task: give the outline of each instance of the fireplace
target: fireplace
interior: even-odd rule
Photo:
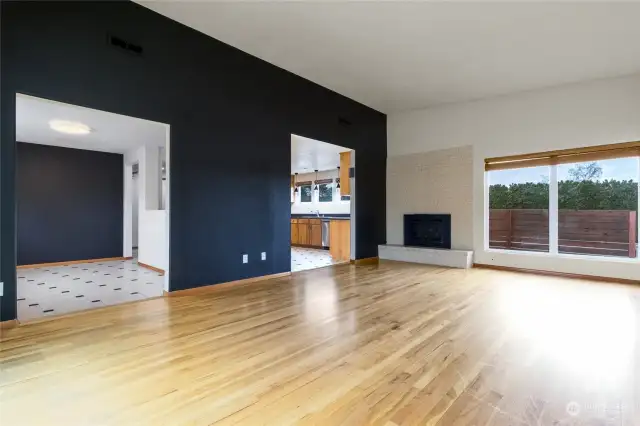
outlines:
[[[451,214],[404,214],[404,246],[414,246],[434,248],[451,249]]]

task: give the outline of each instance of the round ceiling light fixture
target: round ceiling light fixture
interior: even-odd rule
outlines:
[[[94,130],[87,125],[80,122],[71,121],[54,119],[54,120],[49,121],[49,127],[54,130],[62,133],[78,135],[85,135],[90,133]]]

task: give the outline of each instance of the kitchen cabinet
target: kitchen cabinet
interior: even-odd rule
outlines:
[[[322,248],[322,221],[319,219],[295,219],[291,218],[291,244],[294,245],[307,246],[311,247]]]
[[[349,261],[351,257],[350,255],[351,241],[350,236],[351,238],[350,220],[330,220],[330,254],[335,261]]]
[[[350,183],[349,172],[351,165],[351,151],[340,153],[340,170],[339,174],[340,180],[340,195],[350,195]]]
[[[296,219],[292,219],[291,222],[291,244],[298,244],[299,237],[298,228],[298,220]]]
[[[298,244],[303,245],[310,245],[310,240],[309,219],[299,219],[298,224],[299,222],[298,231]]]
[[[322,248],[322,228],[321,221],[317,219],[317,222],[310,223],[310,246]]]

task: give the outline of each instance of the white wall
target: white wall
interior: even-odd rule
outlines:
[[[162,269],[166,271],[168,267],[168,259],[165,258],[165,250],[167,242],[167,237],[165,225],[167,219],[166,214],[166,210],[147,210],[141,213],[141,217],[139,231],[139,253],[138,258],[139,262]]]
[[[132,237],[131,241],[132,247],[138,247],[138,232],[139,234],[138,225],[139,204],[138,200],[139,194],[139,183],[138,174],[129,177],[129,179],[132,179],[131,193],[132,213]]]
[[[386,218],[387,244],[404,244],[404,230],[403,215],[411,213],[451,214],[452,229],[451,242],[453,249],[464,250],[473,250],[473,151],[470,146],[431,151],[427,153],[411,154],[389,157],[387,161],[387,211]]]
[[[319,191],[313,191],[312,202],[303,204],[300,200],[300,190],[295,196],[295,201],[291,206],[291,214],[301,214],[314,213],[319,210],[321,214],[350,214],[350,201],[341,201],[339,192],[334,187],[333,198],[333,202],[319,202]],[[334,179],[340,176],[337,169],[326,171],[318,172],[318,179]],[[315,173],[309,173],[307,174],[299,174],[297,178],[297,182],[313,181],[317,178]]]
[[[157,147],[150,147],[144,146],[125,153],[124,160],[130,171],[130,165],[137,162],[139,172],[137,178],[138,195],[137,199],[138,235],[138,261],[167,271],[168,267],[168,209],[159,210],[160,202],[160,169],[158,161],[159,151]],[[131,199],[133,191],[133,180],[129,178],[131,182],[130,187],[125,195],[125,200]],[[133,232],[133,224],[125,227],[125,232]],[[128,241],[132,241],[131,235]]]
[[[133,181],[131,177],[132,175],[132,169],[133,161],[128,153],[125,153],[124,157],[123,172],[123,252],[123,257],[132,257],[132,237],[133,227],[132,220],[133,216],[132,209],[132,191]]]
[[[634,279],[640,277],[639,265],[622,259],[605,259],[594,261],[577,256],[522,253],[512,253],[484,250],[484,158],[491,157],[640,140],[640,75],[570,85],[471,102],[388,115],[388,157],[392,157],[466,146],[471,146],[473,151],[472,177],[473,199],[473,212],[470,227],[473,231],[473,243],[475,262],[480,263]],[[456,190],[450,187],[441,190]]]

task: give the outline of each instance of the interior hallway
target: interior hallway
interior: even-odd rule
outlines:
[[[2,418],[6,424],[122,425],[126,424],[357,425],[569,425],[637,425],[640,363],[640,287],[478,269],[464,270],[383,261],[379,266],[342,265],[270,280],[213,289],[193,295],[165,297],[90,312],[2,331],[0,390],[3,399]]]

